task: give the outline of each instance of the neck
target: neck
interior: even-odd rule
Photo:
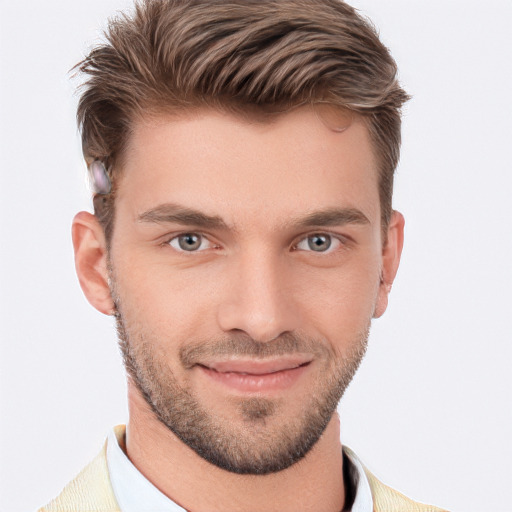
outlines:
[[[223,470],[204,460],[180,440],[164,425],[157,419],[133,385],[129,383],[129,406],[130,416],[126,436],[126,447],[127,455],[138,470],[165,495],[189,512],[205,510],[216,512],[235,510],[242,512],[266,511],[270,512],[323,511],[339,512],[343,507],[345,499],[342,470],[342,455],[339,437],[339,418],[335,413],[320,439],[304,458],[285,470],[267,475],[240,475]]]

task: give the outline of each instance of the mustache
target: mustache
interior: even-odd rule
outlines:
[[[204,342],[182,346],[179,351],[179,357],[182,364],[185,368],[191,368],[202,361],[218,358],[234,358],[244,356],[256,359],[269,359],[281,356],[295,354],[310,354],[319,358],[330,356],[332,351],[324,339],[315,339],[299,335],[295,333],[285,333],[271,341],[265,342],[259,342],[244,334],[234,335],[214,341]]]

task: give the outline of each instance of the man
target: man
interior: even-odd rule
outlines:
[[[364,355],[371,319],[383,315],[402,250],[404,219],[391,205],[393,174],[399,155],[401,106],[408,97],[397,83],[395,63],[372,29],[350,6],[337,0],[232,1],[148,0],[136,6],[135,14],[111,22],[105,44],[94,49],[78,67],[87,77],[78,110],[84,153],[95,187],[94,216],[83,211],[74,218],[73,235],[77,273],[85,295],[96,310],[116,317],[119,340],[128,376],[129,423],[112,430],[102,451],[43,511],[341,511],[432,511],[441,509],[416,503],[378,481],[349,449],[340,445],[337,405]]]

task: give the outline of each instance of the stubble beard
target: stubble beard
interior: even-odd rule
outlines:
[[[324,362],[325,371],[319,371],[309,396],[304,398],[301,417],[283,417],[281,400],[263,397],[233,398],[232,403],[236,411],[233,421],[220,417],[202,406],[189,389],[180,385],[163,355],[158,353],[156,340],[147,336],[147,330],[141,325],[128,328],[117,297],[115,314],[120,348],[128,375],[157,418],[183,442],[205,460],[224,470],[239,474],[265,475],[286,469],[303,458],[318,441],[328,424],[340,400],[358,368],[366,350],[370,323],[350,344],[350,350],[344,356],[334,354],[327,344],[288,333],[268,343],[257,342],[246,336],[231,337],[220,340],[185,345],[179,353],[180,363],[186,368],[205,355],[247,356],[258,358],[304,352],[313,352],[317,361]]]

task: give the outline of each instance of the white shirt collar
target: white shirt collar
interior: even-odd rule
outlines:
[[[183,508],[179,506],[167,497],[154,486],[150,481],[146,479],[132,463],[126,455],[120,445],[114,429],[112,429],[108,435],[107,444],[107,463],[111,482],[116,499],[120,508],[121,512],[186,512]]]
[[[142,475],[129,459],[119,444],[114,428],[108,435],[107,446],[107,461],[110,478],[115,496],[119,505],[121,512],[186,512],[184,509],[167,497]],[[351,453],[345,452],[357,472],[358,480],[355,500],[351,512],[372,512],[374,507],[369,483],[360,461]]]
[[[351,512],[373,512],[373,500],[368,479],[361,463],[357,457],[351,452],[346,451],[344,452],[355,469],[358,477],[355,500],[352,506]]]

